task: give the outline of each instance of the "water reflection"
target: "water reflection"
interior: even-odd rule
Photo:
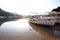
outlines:
[[[3,18],[5,19],[0,19],[0,25],[5,22],[14,20],[18,20],[16,19],[9,19]]]
[[[52,39],[50,40],[55,39],[53,40],[57,39],[56,40],[60,38],[60,24],[59,24],[52,26],[47,26],[39,25],[31,23],[29,23],[33,29],[34,29],[45,36],[46,37],[48,38],[46,39]]]
[[[48,39],[53,40],[51,39],[55,39],[53,33],[53,26],[43,26],[30,23],[31,27],[35,30],[42,34],[43,35]]]
[[[0,28],[0,40],[35,40],[33,39],[37,40],[38,39],[36,38],[41,39],[39,38],[40,34],[37,34],[39,33],[34,30],[33,29],[28,23],[28,20],[24,19],[22,19],[15,21],[11,21],[3,23]]]
[[[54,34],[56,37],[60,37],[60,24],[58,24],[54,26]]]
[[[49,27],[51,26],[42,26],[34,24],[29,23],[27,19],[18,19],[20,20],[13,21],[9,21],[2,24],[0,28],[0,40],[57,40],[56,37],[53,36],[53,31],[55,31],[52,27],[54,26]]]

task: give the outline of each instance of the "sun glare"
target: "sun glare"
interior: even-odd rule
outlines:
[[[5,10],[10,12],[14,12],[15,14],[15,12],[19,14],[25,15],[29,15],[30,13],[28,12],[38,12],[38,13],[51,11],[52,9],[58,7],[56,6],[60,6],[60,0],[55,1],[57,0],[0,0],[0,8],[4,9]]]
[[[6,29],[11,29],[12,32],[12,30],[15,31],[25,31],[29,29],[30,27],[28,23],[27,24],[28,20],[26,19],[22,20],[24,19],[19,19],[21,20],[14,21],[6,22],[1,25],[2,27],[0,28],[5,28],[2,30],[10,31]]]

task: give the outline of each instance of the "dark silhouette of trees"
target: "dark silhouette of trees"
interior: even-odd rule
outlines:
[[[5,11],[0,8],[0,16],[9,16],[13,15],[13,13]]]
[[[56,12],[60,12],[60,7],[58,7],[54,9],[53,8],[52,12],[55,11]]]
[[[21,18],[22,18],[22,15],[21,15],[14,13],[9,12],[5,11],[0,8],[0,16],[4,17],[5,18],[18,18],[16,19]]]

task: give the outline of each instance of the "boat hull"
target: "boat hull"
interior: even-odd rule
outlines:
[[[30,23],[33,23],[43,25],[55,25],[56,20],[50,19],[52,20],[29,20]]]

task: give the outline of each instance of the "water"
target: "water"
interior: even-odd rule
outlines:
[[[56,33],[54,32],[59,30],[56,29],[55,31],[55,26],[53,29],[53,26],[42,26],[34,24],[28,22],[28,19],[22,19],[16,20],[12,20],[8,19],[10,20],[4,20],[2,21],[1,19],[0,24],[0,40],[59,40],[59,37],[57,37],[53,36],[57,34],[53,34]],[[60,34],[59,33],[59,35],[60,35]]]

